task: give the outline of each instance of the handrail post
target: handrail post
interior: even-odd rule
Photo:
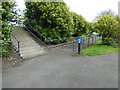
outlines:
[[[49,42],[49,47],[48,45],[49,48],[49,52],[50,50],[50,40],[48,40]]]
[[[75,51],[75,45],[74,44],[75,42],[73,40],[73,55]]]
[[[93,36],[92,38],[92,45],[93,43]]]
[[[96,42],[96,36],[95,38],[95,44]]]
[[[20,42],[18,40],[18,55],[20,55]]]

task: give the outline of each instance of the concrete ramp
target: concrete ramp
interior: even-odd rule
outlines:
[[[16,26],[14,31],[13,32],[14,36],[20,41],[20,55],[25,59],[31,58],[36,56],[45,54],[46,52],[43,47],[44,46],[39,45],[30,35],[27,31],[25,31],[23,27]],[[12,37],[11,38],[11,39],[18,49],[18,44],[16,40]]]

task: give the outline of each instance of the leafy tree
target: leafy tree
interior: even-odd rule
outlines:
[[[115,42],[120,43],[119,39],[120,41],[120,18],[117,14],[114,18],[114,20],[118,22],[118,26],[115,31],[113,35],[114,35],[113,38],[117,41]]]
[[[115,36],[116,30],[118,30],[118,21],[115,20],[115,17],[114,19],[112,15],[104,15],[98,19],[96,23],[95,21],[95,28],[97,29],[97,33],[100,33],[98,34],[102,36],[102,43],[108,45],[114,44],[115,43],[115,39],[112,37]]]
[[[72,22],[73,24],[71,16],[69,12],[69,8],[67,8],[66,4],[63,2],[26,2],[25,5],[26,5],[25,20],[24,24],[25,24],[27,28],[28,28],[32,31],[37,35],[40,37],[39,32],[43,34],[48,40],[54,39],[58,39],[60,40],[61,38],[70,37],[72,34],[73,33],[72,28]],[[29,28],[29,27],[25,22],[29,23],[31,26],[36,28],[38,28],[34,30],[34,29]],[[61,42],[59,41],[57,42],[55,43],[57,43]]]
[[[74,34],[72,35],[79,36],[83,34],[87,33],[88,29],[88,23],[84,18],[83,16],[82,18],[82,16],[75,13],[74,12],[70,12],[72,16],[74,24],[73,25]]]
[[[87,25],[88,30],[88,34],[92,35],[93,32],[96,32],[95,25],[93,22],[88,22],[88,27]]]

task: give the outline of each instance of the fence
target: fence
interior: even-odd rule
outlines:
[[[56,39],[48,40],[44,35],[39,32],[38,32],[40,36],[40,38],[39,38],[34,34],[33,33],[31,30],[32,28],[34,32],[34,30],[39,28],[35,27],[34,27],[27,23],[25,24],[29,26],[29,28],[27,28],[24,26],[22,27],[25,27],[30,34],[36,38],[36,41],[38,41],[44,45],[46,48],[47,46],[47,49],[51,50],[49,49],[54,48],[60,46],[64,47],[64,45],[71,44],[74,42],[75,43],[76,43],[75,40],[70,40],[72,41],[64,43],[53,45],[52,43],[53,41],[57,41],[58,39]],[[101,38],[99,37],[89,37],[91,38],[87,38],[83,39],[82,45],[82,49],[86,49],[84,48],[88,47],[97,41],[98,38]],[[65,40],[72,39],[76,39],[76,41],[79,37],[80,39],[80,36],[76,37],[69,37],[60,39],[58,40]],[[43,38],[50,43],[47,44],[42,41],[42,37]]]
[[[81,46],[81,50],[84,49],[85,49],[90,46],[97,42],[97,41],[101,40],[101,37],[92,37],[88,38],[84,38],[82,41]],[[78,50],[78,43],[75,41],[73,41],[73,54],[75,54]]]
[[[97,43],[95,42],[101,39],[101,37],[96,37],[98,36],[94,37],[86,38],[82,39],[83,42],[81,44],[82,47],[80,48],[84,49],[95,43]],[[55,45],[51,45],[47,46],[49,47],[49,49],[61,46],[64,47],[65,45],[72,44],[76,46],[77,48],[76,44],[77,46],[77,44],[76,40],[81,37],[70,37],[75,39],[77,39],[69,42],[68,42]],[[66,39],[68,39],[67,37]]]

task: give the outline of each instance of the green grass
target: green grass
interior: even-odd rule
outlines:
[[[82,55],[92,56],[103,55],[108,54],[117,53],[118,52],[118,48],[117,47],[115,48],[111,46],[103,45],[100,43],[103,41],[99,40],[101,41],[98,41],[95,45],[91,46],[88,48],[81,51],[82,53]],[[119,51],[120,51],[120,50],[119,49]]]

